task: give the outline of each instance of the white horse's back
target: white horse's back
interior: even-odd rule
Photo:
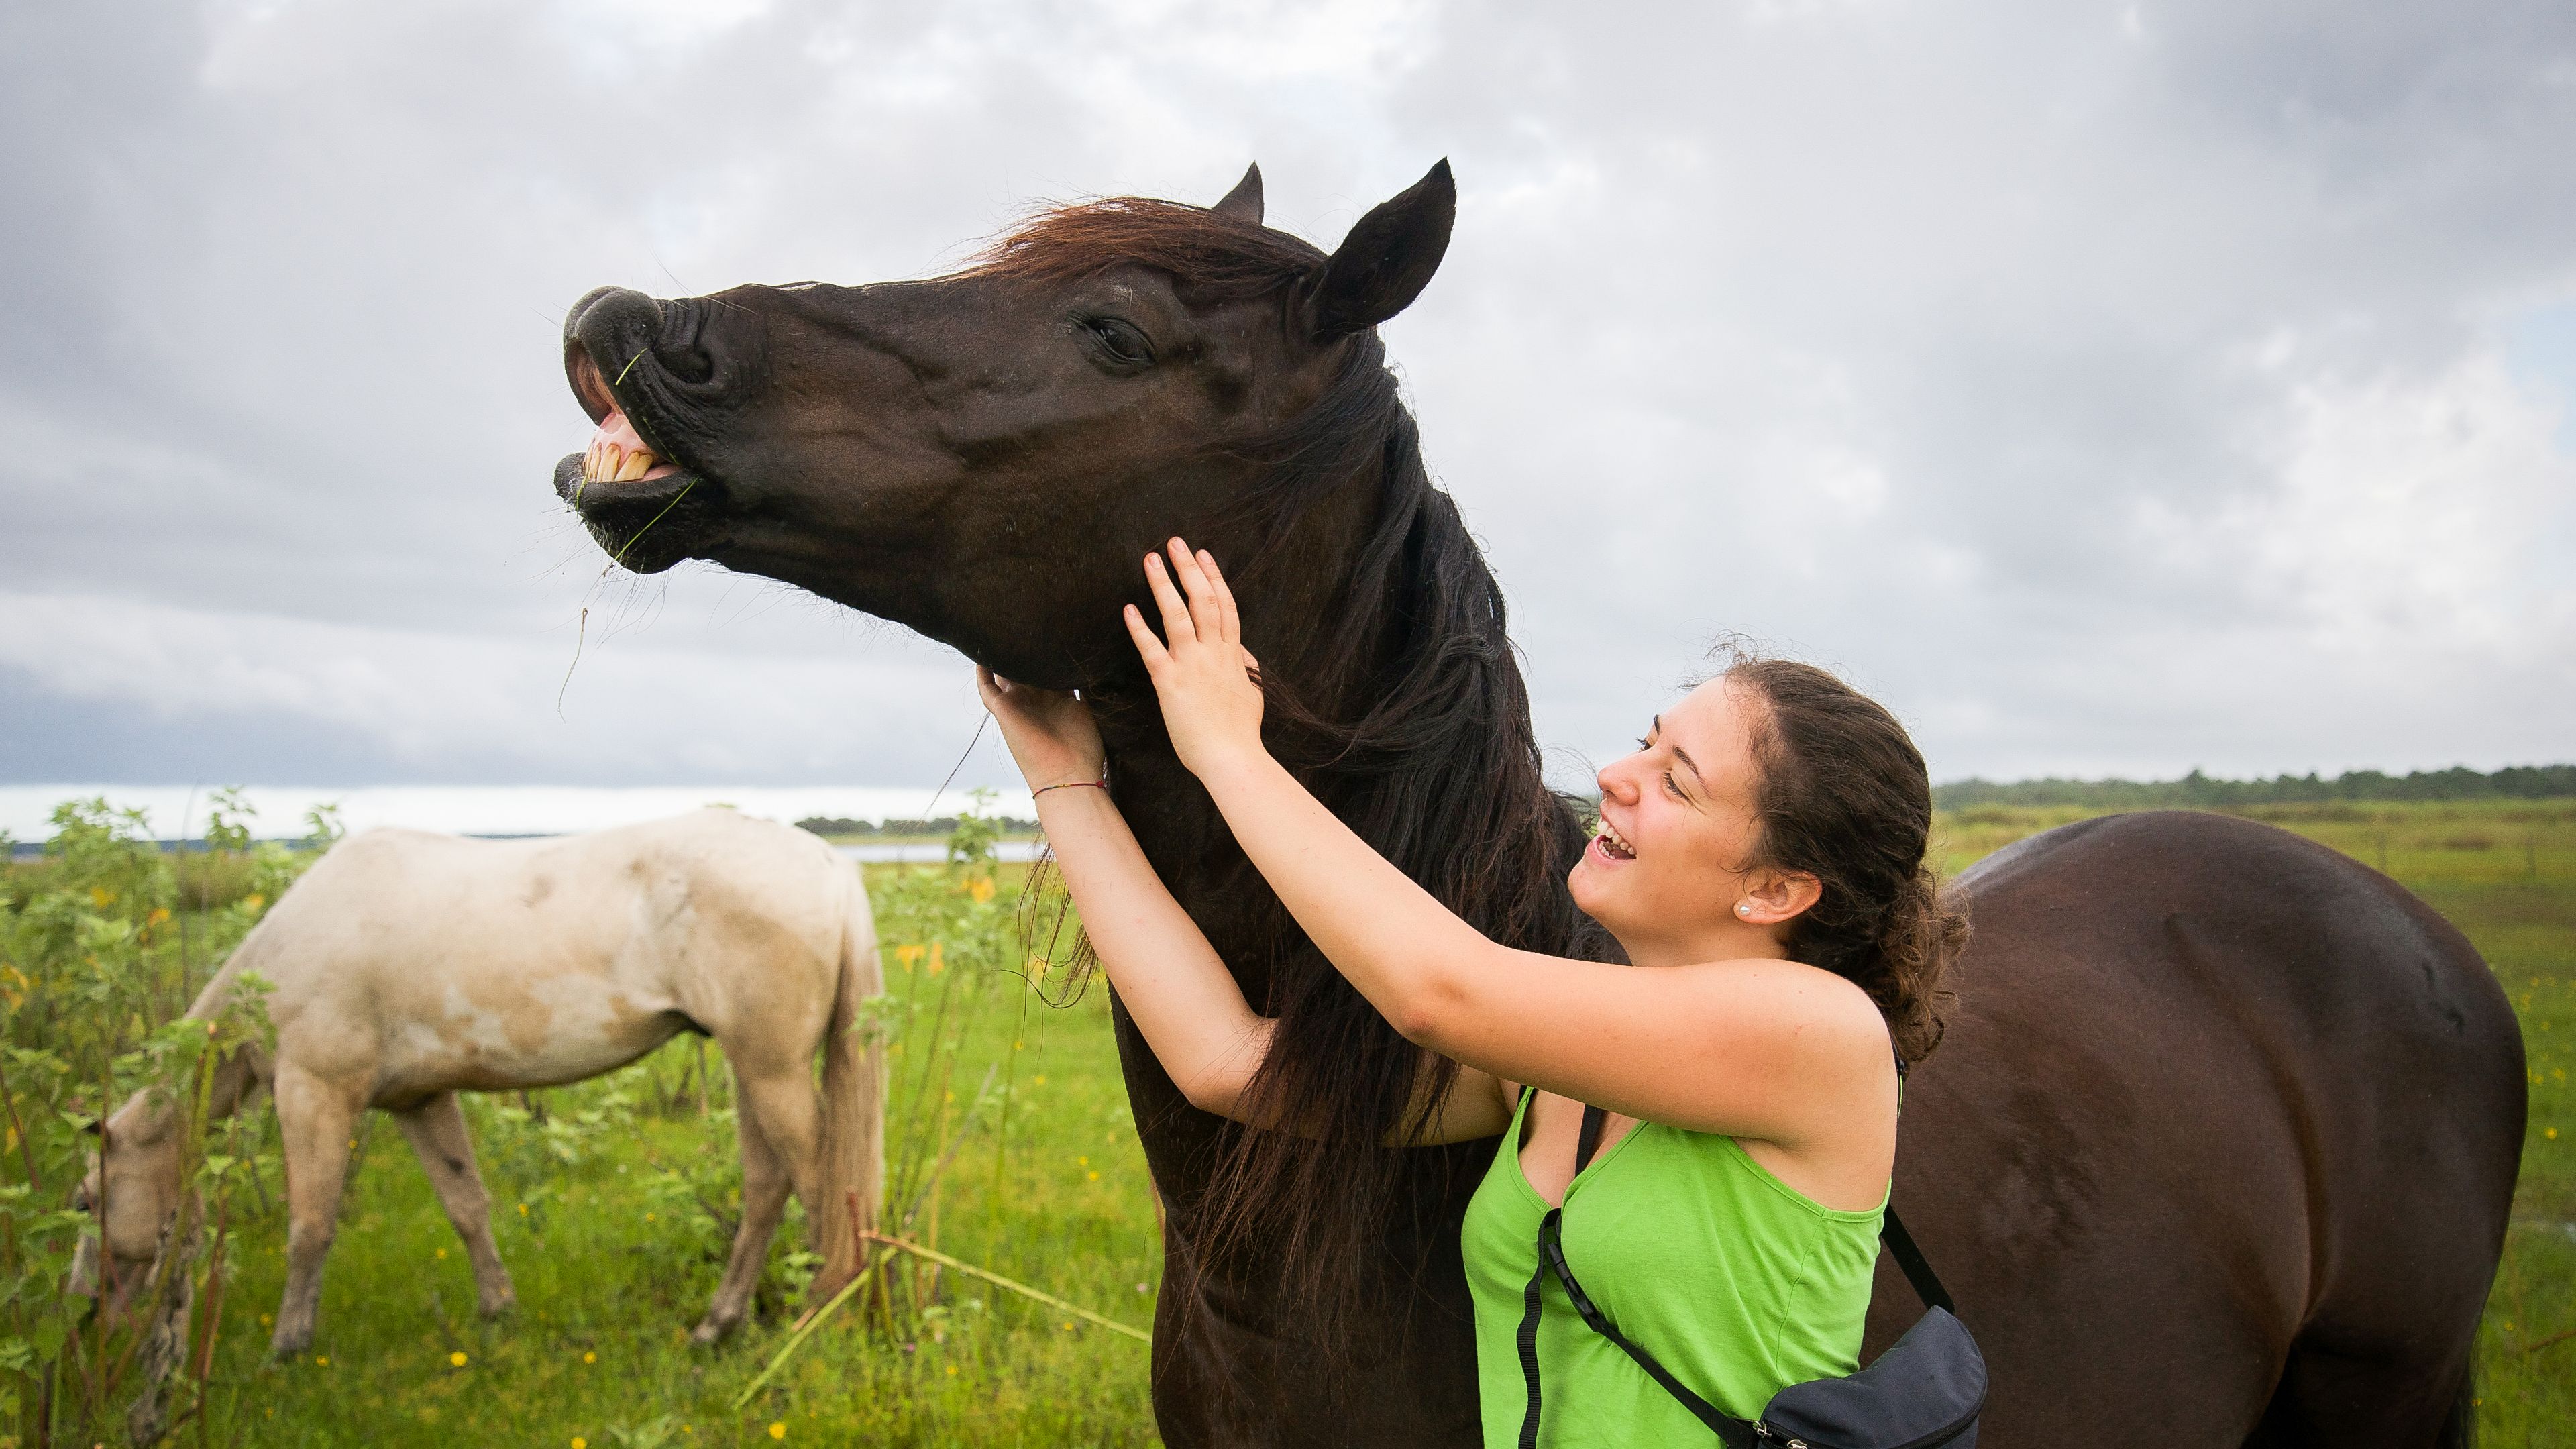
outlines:
[[[335,848],[280,901],[212,990],[227,989],[235,972],[253,969],[269,981],[281,1052],[341,1081],[363,1071],[370,1105],[397,1106],[440,1091],[542,1086],[583,1079],[632,1060],[689,1026],[725,1036],[752,1001],[763,1020],[820,1027],[830,1013],[854,900],[866,930],[852,865],[811,834],[715,808],[671,819],[570,837],[492,841],[389,828],[363,832]]]

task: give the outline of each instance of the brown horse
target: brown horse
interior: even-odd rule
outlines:
[[[1416,1152],[1376,1148],[1433,1063],[1392,1034],[1286,920],[1164,738],[1118,609],[1143,600],[1136,559],[1175,531],[1213,549],[1240,583],[1249,646],[1264,662],[1272,745],[1355,829],[1496,939],[1559,953],[1602,949],[1561,883],[1581,831],[1544,785],[1497,587],[1448,498],[1431,484],[1374,329],[1425,286],[1447,247],[1455,194],[1446,165],[1364,217],[1331,255],[1263,226],[1258,170],[1212,209],[1126,198],[1048,212],[953,277],[852,288],[805,283],[666,302],[611,288],[584,297],[565,322],[566,370],[601,439],[557,466],[556,485],[613,555],[646,572],[692,557],[784,580],[926,633],[1018,680],[1085,690],[1103,720],[1118,800],[1158,869],[1281,1032],[1268,1086],[1326,1140],[1243,1132],[1189,1106],[1121,1015],[1119,1041],[1138,1129],[1170,1212],[1156,1332],[1155,1411],[1170,1444],[1470,1444],[1478,1438],[1457,1217],[1493,1143]],[[2464,1435],[2473,1338],[2509,1214],[2525,1106],[2520,1037],[2503,993],[2459,934],[2386,879],[2280,831],[2217,817],[2160,813],[2093,822],[2025,841],[1963,882],[1977,926],[1950,1040],[1916,1075],[1894,1193],[1992,1356],[1989,1445],[2428,1445]],[[1882,1268],[1873,1349],[1919,1311],[1893,1268]]]

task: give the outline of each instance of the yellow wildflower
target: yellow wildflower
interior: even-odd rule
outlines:
[[[570,1439],[570,1449],[588,1449],[587,1441],[584,1437],[577,1435]]]
[[[923,949],[919,944],[900,944],[894,950],[900,964],[910,968],[920,957]]]
[[[597,1360],[597,1356],[595,1352],[590,1352],[586,1351],[583,1356],[583,1360],[584,1364],[595,1364]]]
[[[462,1368],[468,1363],[468,1355],[461,1351],[454,1351],[449,1356],[451,1367]]]
[[[768,1434],[775,1440],[782,1440],[786,1434],[786,1426],[783,1421],[773,1421],[768,1427]]]
[[[967,893],[978,903],[988,902],[994,894],[995,888],[992,880],[984,877],[976,877],[967,884]]]
[[[326,1367],[330,1364],[327,1356],[321,1356],[317,1355],[314,1362],[317,1367]]]
[[[443,1247],[435,1250],[434,1255],[437,1260],[444,1260],[447,1255],[447,1251]]]
[[[928,971],[934,975],[939,974],[944,968],[944,942],[931,942],[928,949]]]

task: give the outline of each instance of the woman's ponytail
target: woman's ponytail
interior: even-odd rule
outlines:
[[[1752,742],[1762,777],[1756,799],[1761,832],[1757,864],[1814,875],[1823,889],[1817,902],[1795,920],[1788,945],[1794,958],[1847,977],[1867,991],[1886,1017],[1897,1052],[1918,1061],[1942,1040],[1944,1012],[1953,998],[1943,979],[1968,939],[1969,927],[1926,863],[1932,812],[1927,767],[1904,729],[1885,709],[1822,669],[1795,662],[1757,659],[1738,662],[1724,676],[1768,706]]]

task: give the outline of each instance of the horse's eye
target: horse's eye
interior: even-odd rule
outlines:
[[[1108,361],[1122,367],[1139,367],[1153,361],[1151,344],[1140,330],[1124,320],[1112,317],[1091,317],[1084,320],[1084,326],[1090,332]]]

